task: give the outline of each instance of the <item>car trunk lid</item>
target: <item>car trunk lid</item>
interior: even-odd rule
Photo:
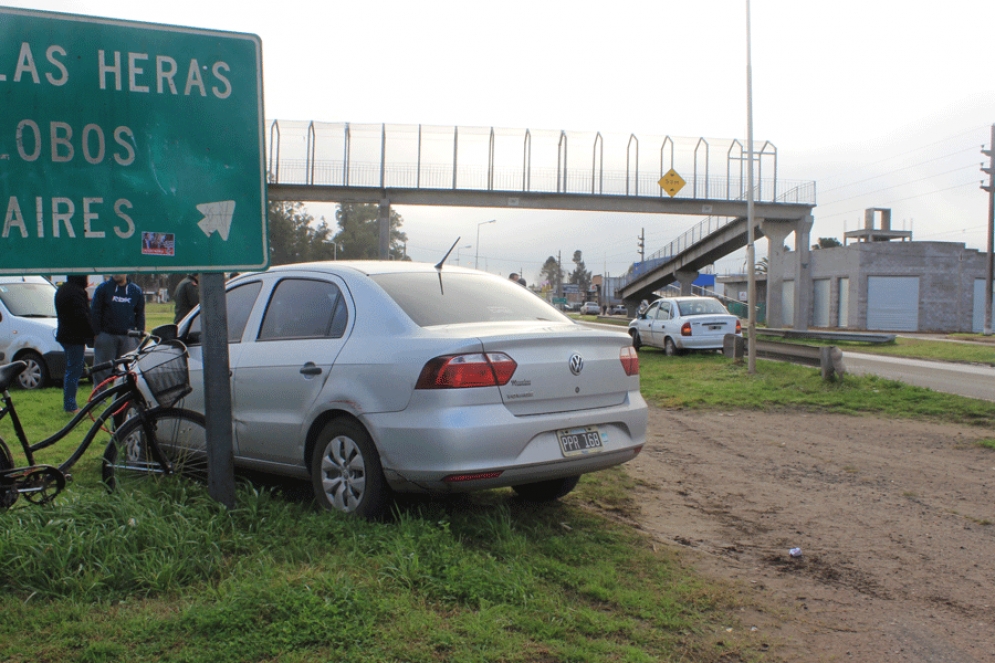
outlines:
[[[510,381],[499,389],[503,403],[513,413],[520,416],[615,406],[624,402],[630,389],[638,388],[638,377],[626,375],[620,356],[621,348],[632,344],[625,333],[609,334],[577,325],[534,323],[503,323],[499,325],[487,325],[476,333],[484,352],[504,352],[516,362],[517,367]],[[464,334],[469,325],[461,325]]]

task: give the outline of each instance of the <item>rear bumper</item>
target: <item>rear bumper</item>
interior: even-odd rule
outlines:
[[[722,350],[725,334],[713,336],[692,337],[677,336],[673,337],[675,344],[679,349],[686,350]],[[741,337],[741,334],[736,335]]]
[[[476,405],[457,411],[442,409],[377,414],[364,417],[364,422],[379,448],[386,478],[393,489],[402,492],[453,493],[524,484],[593,472],[627,462],[638,454],[646,440],[647,406],[638,391],[628,392],[625,402],[617,406],[579,411],[515,417],[503,404]],[[586,455],[564,457],[555,432],[560,429],[597,425],[608,438],[603,451]],[[443,479],[452,474],[500,472],[500,476],[476,481],[447,482]]]

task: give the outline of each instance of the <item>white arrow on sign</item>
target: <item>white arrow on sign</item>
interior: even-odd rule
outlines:
[[[234,200],[223,201],[198,204],[196,209],[205,216],[198,224],[202,231],[208,236],[215,232],[219,233],[223,241],[227,241],[232,221],[235,204]]]

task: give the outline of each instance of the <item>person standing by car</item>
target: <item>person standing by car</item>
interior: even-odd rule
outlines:
[[[186,314],[199,304],[199,280],[197,274],[188,274],[180,282],[174,292],[174,304],[175,308],[174,323],[179,323]]]
[[[63,379],[64,411],[75,414],[79,408],[76,399],[78,383],[83,371],[85,347],[94,345],[94,334],[90,319],[90,308],[86,291],[87,276],[68,276],[66,282],[59,287],[55,296],[55,303],[58,325],[55,339],[64,347],[66,365]]]
[[[145,326],[145,303],[144,294],[139,286],[128,279],[127,275],[117,274],[96,288],[91,306],[91,323],[95,334],[94,351],[94,363],[98,364],[118,358],[137,348],[140,339],[128,337],[128,332],[133,329],[143,331]],[[110,375],[111,371],[107,370],[94,374],[94,383],[99,384]]]

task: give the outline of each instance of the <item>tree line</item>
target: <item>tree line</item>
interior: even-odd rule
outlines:
[[[316,221],[301,202],[270,202],[269,207],[269,245],[271,265],[276,265],[325,260],[379,260],[379,209],[377,204],[367,203],[341,203],[335,213],[337,230],[333,230],[324,218]],[[409,260],[406,253],[407,234],[400,230],[404,218],[391,209],[389,220],[389,260]]]

